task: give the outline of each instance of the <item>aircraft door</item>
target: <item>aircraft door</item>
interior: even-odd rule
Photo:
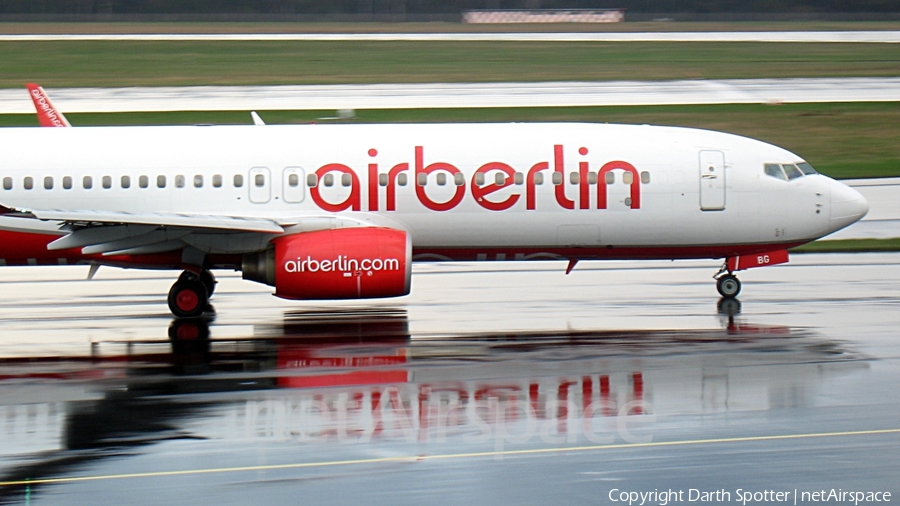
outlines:
[[[283,198],[286,203],[299,203],[303,201],[305,197],[305,191],[304,170],[300,167],[288,167],[284,169],[282,186],[283,190]]]
[[[720,151],[713,151],[705,150],[699,152],[700,192],[700,204],[701,210],[705,211],[724,210],[726,193],[725,166],[724,153]]]
[[[271,198],[271,178],[269,169],[264,167],[253,167],[249,173],[249,197],[251,202],[258,203],[267,203]]]

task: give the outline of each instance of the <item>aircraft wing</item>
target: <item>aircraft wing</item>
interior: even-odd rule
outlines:
[[[151,225],[159,227],[180,227],[208,229],[215,229],[231,232],[254,232],[276,234],[284,233],[283,227],[271,219],[230,216],[204,215],[173,213],[133,213],[106,211],[81,210],[77,211],[61,210],[33,210],[29,212],[37,219],[57,221],[73,224],[80,224],[85,226],[117,224],[124,225]]]
[[[368,215],[350,217],[320,212],[277,218],[178,213],[134,213],[101,210],[20,210],[6,209],[6,214],[0,214],[0,230],[34,233],[59,237],[47,245],[48,250],[80,248],[82,254],[120,255],[125,254],[135,255],[157,253],[176,250],[191,246],[207,253],[245,253],[263,250],[274,236],[288,233],[345,227],[378,225],[402,228],[400,224],[382,222],[384,218]]]
[[[206,252],[244,253],[264,249],[273,236],[284,233],[284,228],[273,220],[262,218],[232,216],[159,213],[131,213],[107,211],[32,210],[23,212],[13,211],[0,216],[0,230],[40,234],[58,237],[47,245],[48,251],[80,248],[82,254],[123,255],[150,254],[178,250],[191,246]]]

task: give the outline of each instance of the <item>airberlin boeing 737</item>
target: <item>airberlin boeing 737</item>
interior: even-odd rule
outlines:
[[[594,124],[504,124],[94,127],[0,129],[0,265],[83,264],[184,271],[168,293],[169,308],[178,317],[198,316],[206,310],[215,284],[210,269],[241,269],[244,278],[275,286],[275,296],[297,300],[390,297],[409,293],[412,261],[495,261],[565,259],[571,269],[577,260],[724,258],[716,286],[723,297],[735,297],[741,289],[734,271],[787,262],[787,250],[853,224],[867,213],[869,205],[857,191],[818,173],[798,156],[775,146],[735,135],[687,128]]]

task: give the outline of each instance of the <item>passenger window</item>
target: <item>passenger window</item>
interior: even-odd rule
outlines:
[[[13,186],[13,182],[11,177],[4,177],[3,182],[3,186],[5,190],[11,190]]]
[[[182,175],[177,175],[176,174],[174,184],[175,182],[175,187],[179,188],[183,188],[185,185],[185,177]]]
[[[73,184],[73,180],[71,176],[65,176],[63,179],[63,188],[67,190],[71,189]]]
[[[649,184],[650,182],[650,173],[647,171],[642,171],[640,174],[642,184]]]
[[[797,179],[798,178],[803,177],[804,173],[799,170],[796,165],[790,164],[785,164],[782,166],[789,180]]]
[[[334,184],[334,178],[333,174],[328,173],[330,174],[326,174],[323,178],[323,182],[324,186],[329,187],[333,186]]]
[[[465,184],[465,178],[463,174],[461,173],[456,173],[454,176],[454,182],[456,186],[464,186]]]
[[[382,173],[383,174],[379,174],[378,180],[380,186],[384,187],[388,186],[389,178],[388,174]]]
[[[351,186],[352,182],[352,178],[350,174],[342,174],[341,178],[341,182],[342,186],[347,187]]]
[[[615,183],[615,176],[614,172],[610,171],[605,174],[605,181],[607,185],[610,185]]]
[[[497,186],[501,186],[505,184],[506,180],[506,174],[502,172],[498,172],[496,173],[495,174],[495,183]]]
[[[93,184],[91,176],[84,176],[83,179],[83,188],[86,189],[92,189]]]
[[[787,181],[787,178],[782,170],[781,166],[778,164],[765,164],[765,171],[766,175],[782,180]]]
[[[254,185],[259,188],[264,187],[265,185],[265,179],[266,179],[264,174],[256,174],[254,177]]]
[[[534,181],[535,185],[542,185],[544,182],[544,177],[543,173],[539,172],[534,175]]]
[[[43,182],[44,184],[44,189],[49,190],[53,189],[54,183],[53,178],[49,176],[47,176],[48,177],[45,177]]]
[[[233,179],[233,183],[235,188],[240,188],[244,185],[243,176],[239,174],[235,174]]]
[[[23,182],[23,186],[26,190],[30,190],[33,189],[33,178],[31,177],[25,177]]]
[[[397,179],[398,185],[402,186],[406,186],[408,183],[408,178],[407,174],[403,173],[402,173],[398,175]]]
[[[419,173],[417,176],[417,185],[420,186],[425,186],[427,183],[427,174],[423,173]]]
[[[144,175],[140,175],[142,176],[139,176],[139,186],[142,188],[148,188],[149,184],[149,180],[148,176]]]
[[[580,176],[578,172],[571,172],[570,175],[570,183],[573,184],[579,184],[580,180]]]
[[[201,175],[195,175],[193,179],[193,184],[195,188],[202,188],[203,186],[203,176]],[[296,184],[292,185],[296,187]]]
[[[290,187],[295,187],[299,186],[299,175],[295,173],[291,173],[288,177],[288,183]],[[201,187],[202,185],[202,178],[201,180]]]
[[[111,176],[103,176],[102,179],[102,185],[104,189],[110,189],[112,186],[112,180]]]
[[[447,178],[445,173],[442,172],[437,174],[436,180],[438,185],[442,186],[446,185],[447,181]]]
[[[633,173],[629,172],[625,172],[623,175],[623,182],[628,185],[632,184],[634,181],[634,177]]]
[[[524,176],[522,173],[516,172],[514,175],[514,184],[519,185],[525,184],[524,183]]]
[[[589,172],[588,175],[588,183],[593,185],[597,184],[598,176],[597,178],[597,173],[593,172]]]
[[[160,188],[165,188],[166,186],[166,176],[164,175],[161,175],[157,176],[157,187]]]
[[[552,176],[552,184],[557,186],[562,184],[562,174],[558,172],[554,172]]]
[[[124,175],[121,178],[121,186],[124,190],[130,188],[131,183],[130,178],[130,176]]]
[[[307,186],[311,187],[316,187],[318,183],[318,176],[315,174],[309,174],[307,177]]]
[[[213,187],[218,188],[222,187],[222,176],[218,174],[217,174],[213,176],[212,183]]]
[[[484,173],[477,173],[475,179],[476,185],[481,186],[485,185],[485,178]]]
[[[808,175],[817,174],[817,171],[809,164],[805,162],[797,163],[797,167],[802,171],[804,175]]]

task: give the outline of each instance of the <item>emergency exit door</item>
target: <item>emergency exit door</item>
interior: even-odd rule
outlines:
[[[705,150],[699,152],[700,190],[700,204],[701,210],[706,211],[724,210],[725,206],[726,188],[726,181],[724,153],[720,151],[713,151]]]

